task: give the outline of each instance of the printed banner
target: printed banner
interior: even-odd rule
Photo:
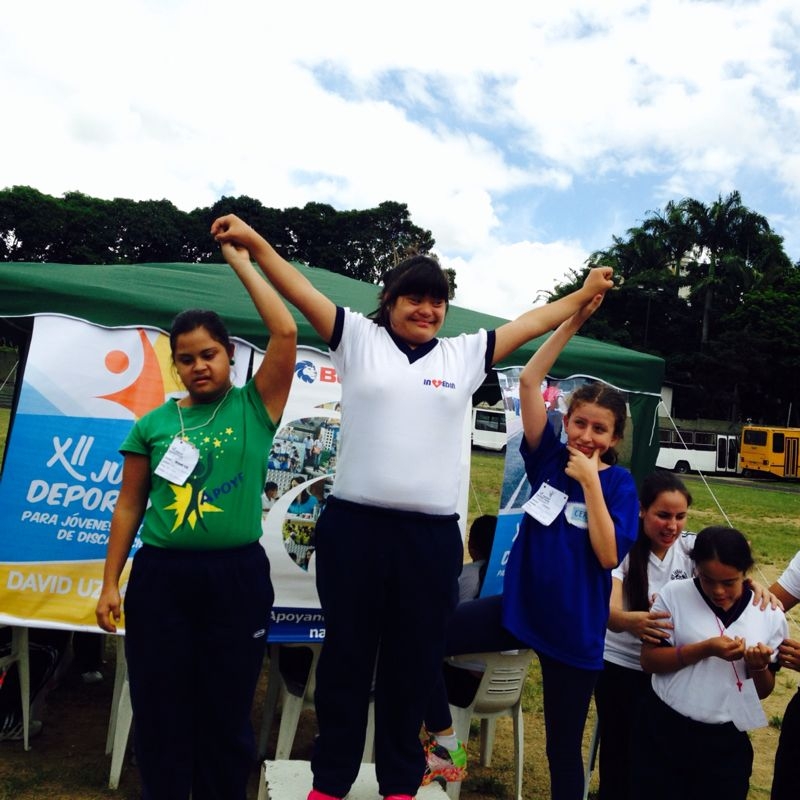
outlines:
[[[532,494],[532,489],[526,475],[522,458],[519,450],[522,437],[519,396],[519,375],[521,367],[497,370],[506,415],[507,443],[503,483],[493,546],[480,596],[485,597],[502,593],[505,568],[513,542],[517,535],[524,513],[522,507]],[[549,378],[542,385],[541,389],[547,408],[548,421],[562,440],[566,441],[563,429],[563,417],[567,409],[567,398],[572,391],[590,380],[582,377],[558,381]]]
[[[171,360],[168,336],[160,330],[144,327],[108,329],[70,318],[50,315],[36,318],[18,406],[9,432],[4,470],[0,482],[0,623],[96,631],[94,609],[99,593],[111,519],[120,487],[123,458],[118,449],[136,419],[181,392]],[[312,641],[324,638],[324,624],[315,587],[314,528],[331,488],[339,444],[341,384],[327,354],[299,346],[294,380],[283,418],[268,457],[267,479],[262,500],[262,544],[270,560],[275,599],[270,630],[270,641]],[[254,370],[264,355],[246,343],[236,342],[234,384],[244,385],[251,356]],[[460,511],[465,519],[470,455],[468,415],[465,415]],[[130,567],[130,558],[120,582],[123,596]],[[132,557],[141,544],[137,536],[131,551]]]

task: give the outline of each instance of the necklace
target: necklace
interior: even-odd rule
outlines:
[[[231,385],[208,419],[202,423],[185,429],[180,403],[176,401],[176,406],[178,413],[180,424],[180,433],[181,439],[186,439],[185,435],[187,431],[191,431],[199,429],[209,424],[213,421],[221,407],[223,406],[227,399],[233,386]]]

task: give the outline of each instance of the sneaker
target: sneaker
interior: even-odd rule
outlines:
[[[81,673],[81,677],[84,684],[91,685],[101,683],[104,679],[103,673],[98,670],[92,670]]]
[[[467,755],[463,743],[459,740],[457,749],[452,752],[436,741],[435,737],[431,736],[425,746],[426,756],[426,769],[422,781],[423,786],[438,778],[448,782],[456,782],[463,781],[467,774]]]

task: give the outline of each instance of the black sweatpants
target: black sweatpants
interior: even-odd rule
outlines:
[[[632,773],[631,798],[635,800],[673,800],[677,795],[684,800],[708,800],[713,797],[728,800],[746,800],[749,789],[749,779],[752,771],[753,751],[747,732],[740,731],[731,723],[711,724],[695,721],[676,712],[651,692],[642,701],[637,718],[632,746]]]
[[[639,708],[645,696],[651,692],[652,676],[648,673],[605,661],[603,670],[594,689],[599,725],[599,782],[598,800],[628,800],[631,780],[631,750],[634,728]]]
[[[273,594],[266,555],[258,541],[242,548],[210,551],[169,550],[144,546],[136,553],[125,599],[126,648],[134,722],[134,741],[144,800],[188,800],[191,791],[192,800],[245,800],[248,778],[255,759],[254,737],[250,721],[251,706],[264,655]]]
[[[780,736],[775,758],[773,781],[770,800],[794,800],[798,795],[800,785],[798,777],[798,760],[800,760],[800,688],[790,701],[784,713]]]
[[[330,498],[316,526],[317,586],[327,630],[318,666],[315,700],[319,731],[312,760],[315,789],[335,797],[345,797],[357,775],[363,750],[371,684],[375,673],[376,771],[381,795],[402,794],[415,795],[424,773],[425,757],[419,736],[430,689],[441,670],[446,624],[457,602],[457,581],[463,561],[463,548],[456,515],[442,517],[372,508]]]

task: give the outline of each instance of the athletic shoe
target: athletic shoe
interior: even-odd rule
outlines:
[[[438,778],[448,782],[456,782],[463,781],[467,774],[467,755],[463,743],[459,741],[456,750],[451,751],[436,741],[435,737],[431,736],[425,745],[426,757],[426,769],[422,781],[423,786]]]
[[[91,685],[101,683],[104,679],[103,673],[98,670],[92,670],[81,673],[81,677],[84,684]]]

